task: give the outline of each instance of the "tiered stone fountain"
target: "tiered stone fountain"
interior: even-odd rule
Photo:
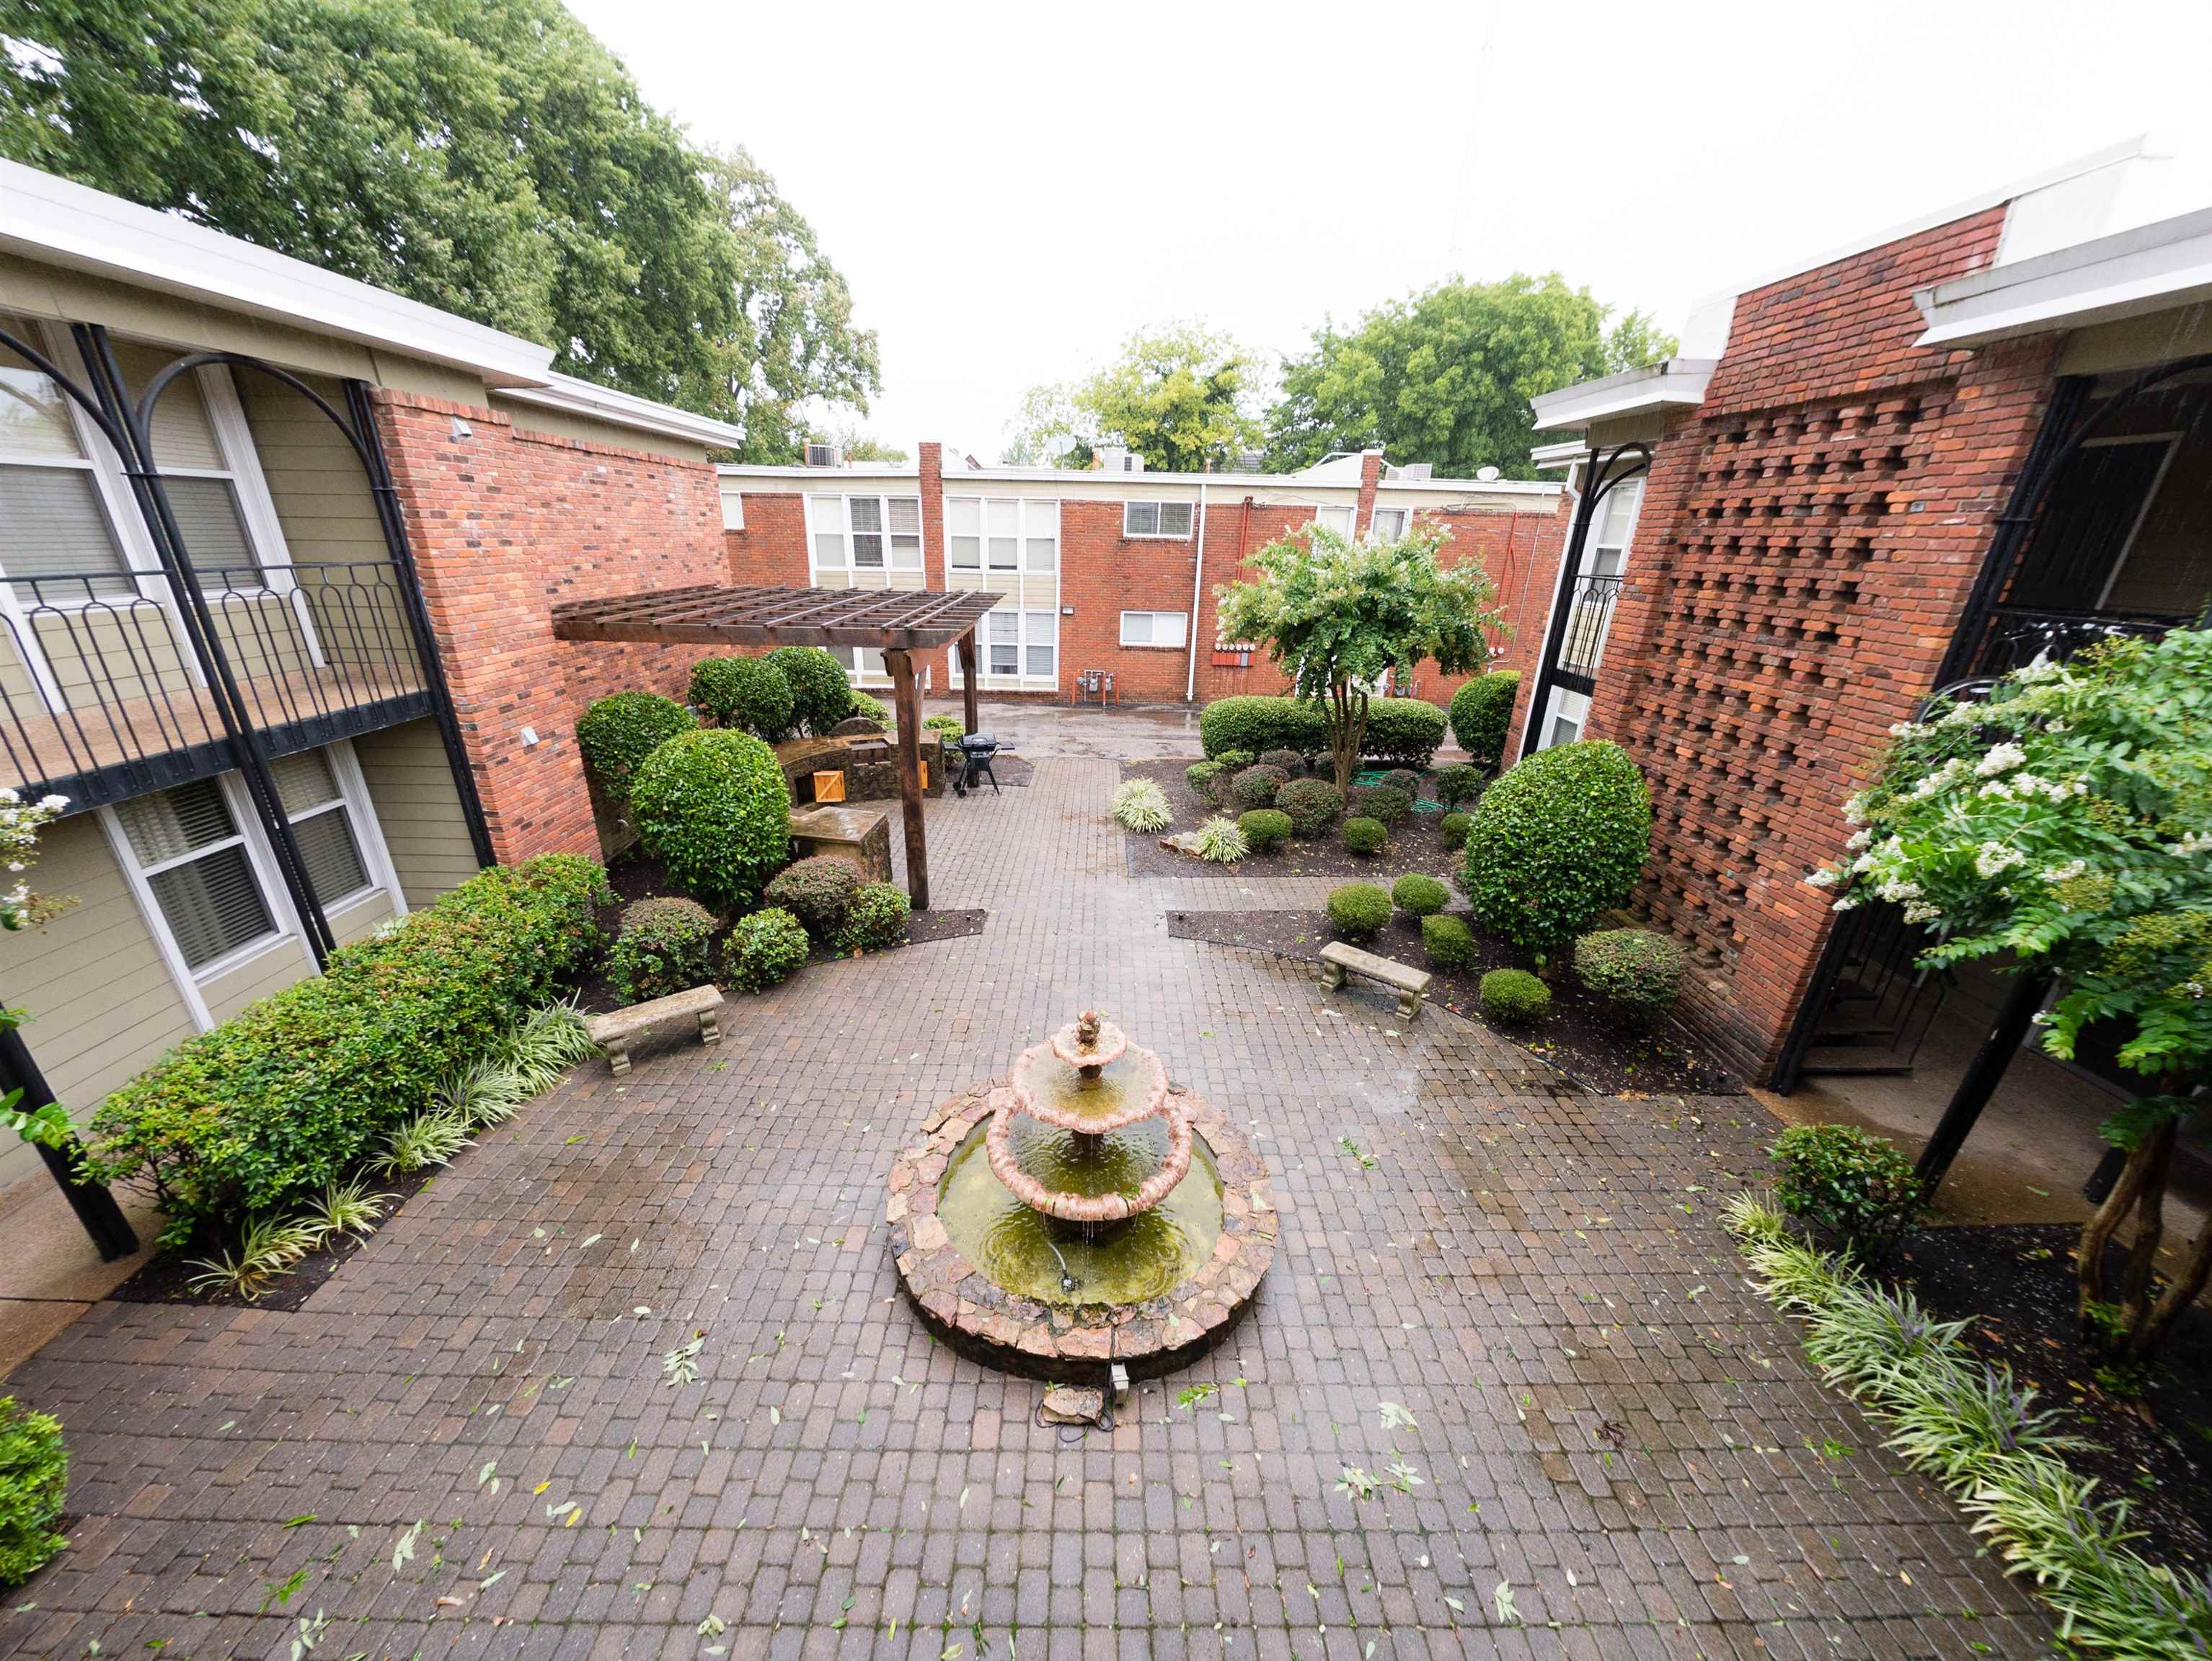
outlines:
[[[1248,1306],[1272,1255],[1277,1225],[1261,1161],[1239,1133],[1200,1096],[1171,1084],[1159,1057],[1091,1011],[1023,1053],[1007,1075],[939,1105],[891,1167],[887,1215],[902,1282],[923,1316],[947,1340],[1002,1367],[1069,1381],[1101,1377],[1115,1362],[1137,1373],[1162,1372],[1210,1345]]]

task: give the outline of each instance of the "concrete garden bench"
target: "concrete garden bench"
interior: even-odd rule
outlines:
[[[1316,981],[1326,990],[1334,991],[1342,987],[1348,972],[1381,983],[1398,991],[1397,1015],[1407,1021],[1417,1017],[1432,977],[1431,973],[1334,940],[1322,948]]]
[[[709,984],[588,1019],[586,1028],[588,1037],[605,1052],[612,1074],[622,1075],[630,1070],[629,1047],[635,1039],[660,1021],[692,1015],[697,1016],[702,1043],[711,1045],[720,1040],[718,1015],[725,999],[718,987]]]

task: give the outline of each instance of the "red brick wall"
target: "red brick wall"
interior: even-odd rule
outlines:
[[[596,855],[599,846],[573,733],[576,718],[592,700],[623,689],[649,689],[680,695],[700,648],[561,642],[552,638],[549,609],[559,600],[726,580],[730,572],[714,470],[703,463],[517,430],[503,414],[388,391],[375,393],[376,412],[447,678],[498,858],[507,863],[550,851]],[[520,729],[533,727],[539,742],[526,747]],[[455,416],[470,429],[457,436]]]
[[[1553,515],[1543,520],[1527,557],[1516,562],[1510,585],[1501,584],[1501,595],[1513,632],[1503,641],[1504,653],[1492,664],[1494,670],[1513,670],[1522,676],[1503,753],[1509,758],[1518,755],[1565,546],[1571,534],[1578,498],[1563,491]]]
[[[798,494],[777,494],[761,493],[744,495],[744,530],[723,532],[729,582],[742,585],[808,585],[811,578],[804,517],[804,498]]]
[[[1839,853],[1848,832],[1839,812],[1887,733],[1929,690],[1989,544],[1995,518],[2035,433],[2053,379],[2050,344],[2023,343],[1973,354],[1917,350],[1912,290],[1982,268],[1995,254],[2002,208],[1935,228],[1744,295],[1706,403],[1658,446],[1591,712],[1589,734],[1621,742],[1644,767],[1656,798],[1655,852],[1638,904],[1693,949],[1686,1011],[1753,1079],[1770,1076],[1826,937],[1831,913],[1805,874]]]

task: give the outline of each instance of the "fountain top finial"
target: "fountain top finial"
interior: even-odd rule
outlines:
[[[1088,1009],[1082,1012],[1075,1024],[1079,1047],[1086,1051],[1097,1050],[1103,1018],[1096,1009]]]

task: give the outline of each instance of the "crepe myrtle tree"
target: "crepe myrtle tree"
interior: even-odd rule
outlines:
[[[2162,1295],[2151,1299],[2165,1192],[2179,1125],[2203,1106],[2212,1067],[2212,631],[2177,630],[2159,640],[2111,640],[2063,664],[2037,664],[2000,679],[1984,702],[1939,700],[1917,721],[1897,725],[1871,785],[1845,808],[1855,830],[1847,858],[1809,879],[1838,892],[1838,911],[1879,897],[1936,936],[1921,961],[1933,967],[2011,954],[2014,971],[2057,976],[2061,996],[2039,1019],[2045,1050],[2069,1058],[2085,1027],[2107,1021],[2126,1034],[2118,1061],[2142,1079],[2142,1093],[2100,1128],[2128,1156],[2121,1177],[2081,1237],[2076,1314],[2116,1352],[2139,1357],[2155,1347],[2212,1276],[2212,1225],[2200,1232]],[[2104,1249],[2132,1206],[2137,1219],[2117,1303],[2106,1300]]]
[[[1493,586],[1480,563],[1470,559],[1446,570],[1438,557],[1449,533],[1439,526],[1417,524],[1395,542],[1355,544],[1330,528],[1311,524],[1262,549],[1253,561],[1259,578],[1217,588],[1218,629],[1223,639],[1261,641],[1292,681],[1296,695],[1318,702],[1325,713],[1339,793],[1348,793],[1368,721],[1369,691],[1388,671],[1407,672],[1428,658],[1446,675],[1472,672],[1486,660],[1486,632],[1504,632],[1507,625],[1492,605]]]

